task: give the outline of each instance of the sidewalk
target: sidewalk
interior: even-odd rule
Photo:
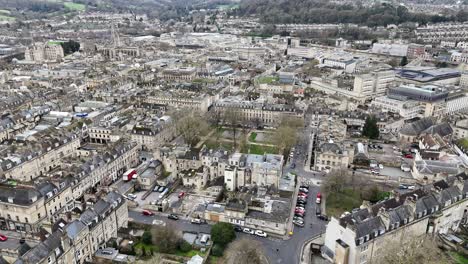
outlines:
[[[303,246],[301,252],[300,260],[300,264],[304,264],[327,263],[326,260],[318,256],[316,257],[311,258],[311,245],[312,243],[319,244],[324,244],[325,235],[323,232],[322,234],[306,242]]]

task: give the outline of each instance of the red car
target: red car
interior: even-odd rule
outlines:
[[[306,194],[301,192],[297,195],[299,196],[306,197],[307,199],[308,195]]]
[[[304,214],[305,212],[305,210],[301,208],[296,208],[295,211],[295,213],[300,213]]]
[[[185,192],[180,192],[178,196],[179,199],[184,197],[185,196]]]
[[[321,193],[320,192],[316,194],[318,195],[315,197],[320,198],[321,198]]]
[[[407,154],[403,157],[410,159],[413,159],[413,156],[411,154]]]
[[[151,216],[155,214],[151,211],[147,210],[143,210],[142,213],[142,214],[146,216]]]
[[[9,238],[8,237],[4,235],[0,235],[0,241],[4,242],[5,241]]]

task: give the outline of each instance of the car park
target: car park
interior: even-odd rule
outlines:
[[[255,235],[261,237],[265,237],[266,239],[267,235],[264,231],[260,230],[256,230],[254,233]]]
[[[176,215],[174,214],[169,214],[168,217],[168,219],[177,220],[180,218]]]
[[[248,228],[243,228],[242,232],[248,234],[253,234],[251,235],[255,234],[255,231]]]
[[[148,216],[152,216],[155,214],[151,211],[147,210],[143,210],[142,213],[143,215]]]

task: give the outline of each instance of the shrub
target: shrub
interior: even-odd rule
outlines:
[[[214,245],[211,250],[211,255],[216,256],[214,257],[219,257],[223,256],[224,248],[224,247],[218,244],[214,244]]]
[[[180,243],[179,247],[180,251],[181,251],[185,253],[190,251],[191,249],[192,251],[192,245],[186,241],[184,240]]]

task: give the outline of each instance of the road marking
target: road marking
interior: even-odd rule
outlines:
[[[155,219],[155,220],[152,221],[152,225],[156,225],[165,226],[166,224],[164,221]]]

